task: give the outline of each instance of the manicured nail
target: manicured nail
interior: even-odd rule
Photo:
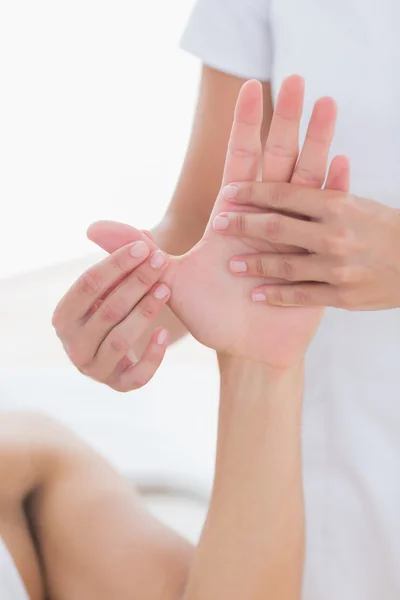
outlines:
[[[222,191],[223,196],[228,199],[235,199],[238,193],[238,186],[234,185],[231,184],[224,187]]]
[[[166,343],[168,334],[166,330],[164,329],[163,329],[159,331],[156,337],[156,341],[159,346],[162,346]]]
[[[156,250],[152,255],[150,259],[150,264],[152,268],[158,269],[165,265],[167,260],[167,258],[165,254],[161,251],[160,250]]]
[[[252,300],[255,302],[265,302],[267,299],[265,294],[258,292],[254,292],[252,295]]]
[[[243,261],[236,261],[234,260],[230,262],[230,267],[233,272],[238,273],[242,273],[247,271],[247,264]]]
[[[142,241],[138,241],[133,244],[130,250],[130,254],[135,258],[141,258],[145,257],[148,253],[149,252],[149,248],[146,243]]]
[[[153,296],[158,299],[164,299],[169,295],[170,291],[170,289],[164,284],[160,284],[154,289],[153,294]]]
[[[229,225],[229,217],[226,215],[218,215],[214,218],[213,222],[213,226],[214,230],[218,231],[222,231],[227,229]]]

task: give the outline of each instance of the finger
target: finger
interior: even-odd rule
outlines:
[[[329,153],[334,134],[337,114],[337,107],[335,101],[328,97],[319,99],[315,104],[308,128],[305,141],[298,161],[292,176],[291,183],[310,187],[321,188],[325,180],[328,162]]]
[[[225,184],[231,181],[245,181],[255,179],[258,174],[260,158],[261,158],[261,128],[263,116],[263,110],[262,87],[259,81],[254,80],[250,80],[243,85],[239,94],[235,110],[234,119],[228,146],[227,154],[223,177],[223,181]]]
[[[322,261],[318,255],[302,254],[283,254],[270,253],[266,254],[259,254],[240,256],[233,258],[228,265],[232,273],[242,276],[253,276],[268,278],[274,278],[296,282],[330,282],[330,269],[327,268],[326,262]]]
[[[276,306],[296,306],[333,307],[337,306],[337,292],[336,288],[329,284],[323,283],[301,283],[303,284],[271,285],[259,286],[252,291],[252,298],[254,302],[263,303]]]
[[[332,197],[332,194],[325,190],[315,190],[302,186],[298,186],[288,183],[248,182],[230,184],[222,189],[222,194],[232,202],[245,206],[258,207],[262,209],[274,210],[309,217],[316,219],[323,217],[325,205],[321,200],[321,193],[325,198]]]
[[[92,241],[107,252],[111,253],[123,246],[135,241],[141,240],[146,242],[150,247],[150,249],[155,249],[156,245],[153,240],[149,239],[149,236],[145,233],[129,225],[111,221],[97,221],[90,225],[87,231],[87,238]]]
[[[150,327],[156,317],[168,301],[171,294],[170,288],[165,283],[158,283],[134,308],[120,324],[113,328],[100,346],[94,358],[91,368],[91,373],[94,378],[104,380],[108,378],[123,358],[131,352],[135,344]]]
[[[116,377],[113,387],[118,391],[125,392],[140,388],[147,384],[152,378],[161,364],[165,354],[168,343],[168,332],[164,329],[159,329],[153,335],[140,361],[136,364],[129,367]]]
[[[304,99],[304,79],[294,74],[283,81],[276,103],[264,151],[262,175],[264,181],[289,181],[291,177],[298,158],[299,148],[299,131]]]
[[[59,333],[63,334],[65,329],[74,328],[85,316],[96,302],[116,283],[123,277],[127,275],[142,263],[150,253],[149,245],[144,242],[140,241],[128,244],[89,269],[77,280],[57,305],[53,317],[53,325]]]
[[[213,225],[214,230],[220,233],[236,236],[259,239],[273,243],[288,244],[308,250],[312,252],[318,252],[323,249],[324,227],[319,223],[312,222],[294,218],[279,214],[270,213],[265,214],[231,213],[221,213],[214,218]]]
[[[78,359],[81,365],[90,363],[108,334],[127,317],[140,301],[159,280],[165,271],[168,264],[168,257],[160,251],[155,251],[148,260],[129,275],[104,301],[99,308],[89,319],[80,332],[82,341],[79,347],[79,357],[75,356],[75,363]]]
[[[339,156],[335,156],[331,163],[326,182],[325,188],[327,189],[345,192],[348,193],[350,189],[350,162],[347,156],[337,155]]]

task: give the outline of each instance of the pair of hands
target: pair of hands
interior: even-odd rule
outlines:
[[[239,97],[227,155],[222,188],[202,240],[188,253],[180,257],[170,257],[160,252],[151,237],[128,226],[115,223],[98,223],[91,226],[88,237],[112,254],[81,277],[59,304],[54,314],[53,323],[73,362],[86,374],[122,391],[141,387],[151,378],[161,362],[167,343],[167,332],[156,330],[141,360],[133,359],[129,351],[166,302],[194,336],[202,343],[222,353],[264,362],[273,370],[281,370],[300,362],[322,316],[322,305],[338,305],[341,295],[339,281],[350,289],[353,275],[365,274],[369,266],[353,260],[372,257],[371,247],[363,251],[360,212],[368,224],[378,214],[395,239],[393,218],[386,217],[386,207],[348,197],[349,167],[345,157],[337,157],[332,161],[324,190],[320,190],[325,179],[336,117],[336,106],[330,98],[316,102],[302,151],[298,157],[299,131],[304,91],[303,79],[294,76],[285,80],[278,98],[265,150],[261,149],[262,95],[261,86],[253,80],[244,86]],[[393,258],[388,251],[386,279],[390,280],[390,270],[395,268]],[[354,215],[354,230],[345,227],[347,214]],[[281,305],[317,304],[303,309]],[[256,182],[262,157],[262,182]],[[313,283],[287,284],[298,279]],[[377,245],[381,238],[374,230],[374,239]],[[376,253],[383,263],[385,257],[383,251]],[[375,255],[369,263],[376,265],[379,259]],[[280,284],[264,277],[281,278]],[[132,257],[141,248],[145,254]],[[345,261],[351,257],[351,270]]]

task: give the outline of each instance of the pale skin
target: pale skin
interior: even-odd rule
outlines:
[[[84,355],[95,366],[111,353],[113,357],[111,380],[117,386],[124,375],[131,386],[136,376],[146,378],[157,368],[167,343],[162,330],[156,331],[141,361],[133,365],[114,328],[123,327],[123,337],[137,334],[176,290],[178,303],[173,308],[218,352],[221,375],[221,394],[216,471],[209,513],[198,547],[193,551],[187,544],[148,516],[126,483],[82,443],[56,425],[27,422],[7,423],[3,433],[3,467],[3,505],[22,514],[22,501],[32,492],[29,512],[45,567],[42,573],[33,553],[31,570],[23,576],[34,600],[43,598],[43,585],[50,599],[128,598],[139,594],[142,599],[239,600],[246,596],[256,600],[296,600],[300,597],[304,546],[304,528],[300,441],[304,354],[321,318],[321,309],[290,308],[290,338],[287,331],[286,308],[265,309],[249,301],[247,280],[240,284],[226,272],[223,284],[231,287],[235,312],[216,305],[210,315],[218,326],[215,332],[205,325],[203,333],[196,321],[203,310],[198,293],[186,297],[187,269],[196,273],[205,286],[210,286],[209,271],[201,268],[213,254],[222,265],[233,244],[237,250],[243,242],[218,234],[210,224],[201,242],[182,258],[166,258],[163,265],[154,243],[146,236],[120,249],[80,280],[62,301],[55,315],[54,324],[64,314],[71,316],[75,327],[70,338],[64,338],[66,349],[76,353],[95,347],[95,354]],[[251,82],[244,87],[239,98],[226,161],[224,181],[254,178],[260,156],[261,96],[259,83]],[[19,543],[15,541],[15,531],[32,545],[24,521],[15,521],[4,537],[19,565]],[[289,108],[299,110],[302,99],[302,80],[290,79]],[[331,99],[322,130],[331,132],[322,142],[329,147],[335,116]],[[330,169],[328,181],[347,183],[347,169],[337,169],[337,160]],[[226,209],[226,199],[219,194],[214,214]],[[193,323],[179,302],[192,302]],[[126,317],[120,319],[128,298],[136,298]],[[295,172],[296,157],[292,158],[292,173],[286,163],[284,171],[290,180]],[[146,251],[139,257],[137,252],[140,241],[145,241]],[[94,333],[100,329],[102,343],[97,347]],[[223,285],[215,299],[216,303],[225,298]],[[287,162],[287,155],[274,156],[280,165]],[[273,337],[275,347],[264,341],[266,332]],[[162,298],[156,292],[162,285],[165,292]],[[239,337],[229,337],[234,329]],[[10,487],[10,476],[17,478]],[[83,344],[89,338],[91,346]]]
[[[213,217],[228,208],[234,212],[236,206],[219,193],[213,211],[213,215],[200,242],[183,256],[166,258],[169,267],[159,275],[172,292],[169,305],[181,321],[200,342],[220,352],[237,355],[239,347],[242,356],[256,360],[265,355],[266,347],[271,357],[271,367],[285,368],[288,355],[291,363],[302,356],[301,349],[315,331],[322,315],[321,307],[302,310],[302,318],[298,320],[298,311],[288,309],[283,312],[261,306],[251,301],[251,289],[262,280],[234,279],[226,267],[233,255],[258,249],[249,238],[244,240],[220,235],[213,227]],[[261,131],[263,120],[263,105],[261,85],[257,82],[249,82],[243,86],[238,102],[223,177],[223,186],[233,180],[252,181],[256,179],[261,159],[263,180],[268,181],[276,179],[294,181],[304,180],[304,172],[312,173],[309,184],[320,185],[325,178],[330,144],[333,136],[336,116],[336,106],[330,97],[317,101],[310,123],[308,136],[298,160],[298,140],[304,90],[303,80],[296,75],[285,80],[279,97],[264,152],[261,145]],[[144,328],[134,330],[131,312],[135,298],[129,304],[121,286],[108,295],[99,309],[99,320],[107,322],[107,327],[100,330],[96,343],[93,334],[100,329],[97,324],[92,327],[93,335],[87,335],[87,321],[82,319],[89,307],[113,285],[105,261],[102,266],[97,266],[66,295],[55,311],[53,323],[73,362],[87,374],[123,391],[144,384],[149,379],[140,377],[131,382],[132,387],[127,387],[127,380],[140,370],[140,361],[130,367],[127,362],[128,349],[134,347]],[[91,238],[113,239],[115,232],[122,233],[122,240],[143,239],[154,252],[157,245],[150,239],[133,228],[100,222],[90,229]],[[328,171],[327,186],[348,190],[348,164],[344,157],[336,157]],[[113,360],[109,363],[116,369],[111,374],[98,368],[98,356],[107,357],[111,347]],[[282,333],[283,328],[286,335],[284,346],[280,345],[275,332]],[[119,350],[118,359],[124,363],[115,362],[115,347]],[[88,290],[86,281],[98,282]],[[288,335],[297,327],[295,339]],[[279,246],[276,251],[287,250],[286,246]],[[125,382],[121,382],[121,363]],[[246,334],[249,330],[254,332],[250,339]]]
[[[308,253],[284,253],[279,255],[264,252],[254,256],[248,255],[233,257],[230,263],[232,273],[242,276],[257,276],[283,279],[286,285],[277,285],[275,280],[254,289],[257,301],[280,306],[292,305],[309,306],[317,304],[353,310],[386,310],[400,307],[400,212],[377,202],[332,190],[305,191],[284,186],[273,188],[267,184],[255,182],[251,184],[241,183],[232,186],[225,192],[246,211],[246,207],[256,207],[270,211],[279,211],[268,233],[264,216],[250,214],[240,215],[225,215],[227,226],[223,233],[242,237],[244,234],[262,247],[268,239],[277,242],[284,239],[298,249],[308,250]],[[298,219],[296,215],[310,220],[306,222]]]

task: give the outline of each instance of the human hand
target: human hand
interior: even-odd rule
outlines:
[[[240,211],[240,207],[220,193],[213,211],[212,218],[202,239],[190,252],[171,261],[171,266],[167,274],[169,283],[173,291],[170,306],[195,337],[202,343],[222,353],[262,361],[274,367],[283,368],[301,360],[322,316],[321,308],[293,309],[261,306],[251,302],[251,289],[263,281],[259,278],[234,280],[226,267],[232,255],[261,251],[259,245],[249,238],[244,240],[222,235],[213,229],[214,218],[221,212]],[[292,77],[285,81],[278,99],[263,159],[263,179],[269,181],[287,181],[292,180],[312,186],[321,185],[325,178],[330,145],[333,135],[336,113],[335,105],[331,99],[322,99],[317,102],[309,127],[309,133],[298,161],[298,141],[304,91],[302,78]],[[236,181],[254,181],[257,177],[262,152],[260,140],[260,131],[262,119],[262,91],[258,82],[252,81],[244,85],[238,101],[225,169],[223,185]],[[121,231],[120,240],[127,244],[129,227],[103,223],[99,227],[91,226],[90,238],[107,250],[115,249],[119,227]],[[328,183],[335,182],[336,186],[346,189],[348,176],[340,166],[340,160],[333,160],[328,177]],[[289,247],[267,244],[268,250],[287,251]]]
[[[235,200],[243,210],[254,207],[280,212],[274,216],[274,222],[267,233],[264,215],[247,214],[233,217],[229,224],[228,233],[253,238],[258,245],[271,238],[276,242],[282,240],[310,251],[305,254],[286,253],[278,255],[271,253],[234,257],[231,263],[231,272],[240,269],[240,276],[276,277],[287,281],[280,285],[273,282],[257,287],[254,291],[259,301],[264,301],[269,305],[329,306],[353,310],[382,310],[400,307],[400,212],[371,200],[329,190],[306,190],[287,185],[271,186],[267,183],[240,184],[231,188],[231,194],[237,191]]]
[[[53,325],[71,360],[80,371],[94,379],[107,384],[115,390],[126,391],[142,387],[152,378],[162,361],[167,345],[167,331],[161,328],[155,330],[140,360],[130,352],[136,340],[149,328],[157,315],[170,298],[170,288],[163,280],[169,264],[169,257],[156,248],[151,238],[134,229],[136,239],[142,239],[119,249],[84,273],[70,289],[56,307],[53,317]]]
[[[219,352],[265,362],[274,367],[284,368],[300,361],[322,317],[322,308],[292,309],[279,310],[275,307],[267,307],[251,302],[251,291],[263,280],[238,278],[241,285],[234,285],[226,267],[232,256],[261,250],[251,238],[228,237],[221,233],[226,217],[242,209],[221,192],[218,197],[204,237],[195,248],[181,258],[173,279],[173,297],[170,304],[175,312],[199,341],[214,348]],[[223,180],[223,187],[233,181],[254,181],[257,177],[260,159],[263,158],[263,179],[267,181],[296,181],[310,186],[320,186],[325,179],[330,145],[333,137],[337,109],[332,99],[323,99],[317,102],[309,127],[308,135],[301,153],[298,158],[298,140],[303,98],[303,83],[300,78],[292,77],[285,81],[278,99],[263,157],[260,142],[260,130],[262,119],[261,87],[255,81],[245,84],[238,100]],[[327,179],[328,183],[346,189],[348,181],[348,169],[343,170],[343,162],[340,158],[333,161]],[[268,251],[287,251],[288,245],[275,246],[273,239]],[[283,244],[289,243],[282,239]]]

